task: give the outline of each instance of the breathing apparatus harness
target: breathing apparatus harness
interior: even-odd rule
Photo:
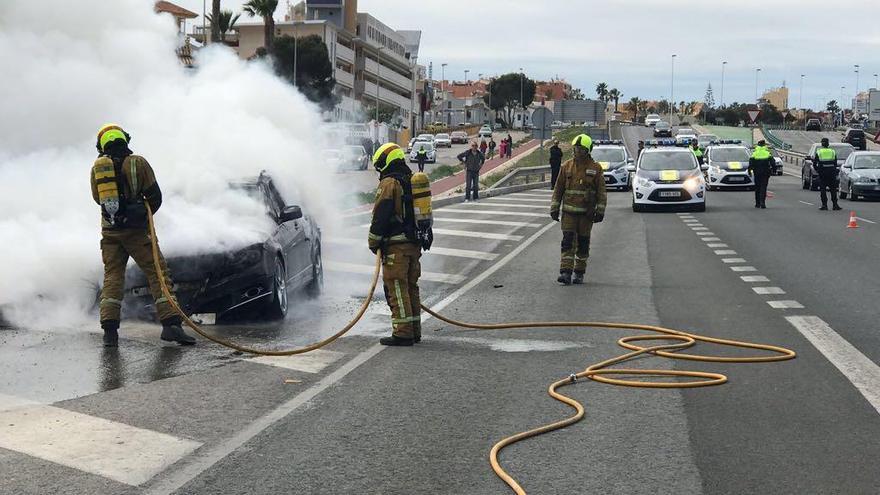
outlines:
[[[423,173],[411,174],[405,160],[405,156],[399,146],[393,143],[389,143],[379,148],[373,158],[374,167],[380,172],[380,179],[389,178],[396,180],[403,190],[402,199],[402,218],[395,218],[394,223],[398,225],[406,239],[420,244],[423,250],[429,250],[433,242],[431,203],[430,186],[428,177]]]
[[[136,160],[132,158],[128,159],[129,170],[128,179],[129,194],[126,194],[125,174],[123,168],[127,157],[133,154],[126,144],[131,137],[125,132],[126,141],[116,140],[108,143],[102,148],[99,140],[98,147],[100,153],[95,165],[94,171],[103,218],[111,228],[117,229],[134,228],[145,228],[147,224],[147,214],[143,199],[136,198],[137,192],[137,173]]]

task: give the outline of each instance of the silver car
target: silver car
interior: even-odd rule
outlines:
[[[439,148],[440,147],[444,147],[451,148],[452,142],[449,134],[443,133],[439,133],[434,136],[434,145]]]
[[[863,198],[880,198],[880,152],[864,151],[856,151],[849,156],[841,167],[839,176],[840,184],[840,198],[848,198],[853,201]]]
[[[592,158],[602,166],[606,189],[614,189],[623,191],[627,191],[630,186],[629,175],[626,166],[633,163],[633,159],[629,157],[627,150],[622,144],[597,144],[591,153]]]

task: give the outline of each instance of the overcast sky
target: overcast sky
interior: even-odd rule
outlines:
[[[802,105],[814,107],[832,99],[840,99],[841,86],[847,105],[856,90],[855,64],[860,65],[859,90],[875,86],[874,74],[880,72],[880,16],[870,0],[615,0],[611,1],[575,0],[434,0],[419,2],[408,0],[359,0],[358,11],[368,12],[395,29],[419,29],[423,32],[419,62],[434,64],[434,78],[440,78],[440,63],[447,63],[446,78],[461,80],[467,68],[472,79],[479,73],[497,75],[523,68],[529,77],[543,79],[559,76],[593,96],[596,83],[603,82],[624,92],[623,101],[633,96],[652,99],[670,96],[671,55],[676,53],[674,94],[676,100],[702,100],[708,83],[713,85],[716,103],[721,102],[721,61],[727,61],[724,82],[724,102],[754,101],[756,68],[760,67],[759,90],[786,84],[791,89],[790,106],[798,106],[801,73],[805,74]],[[202,0],[176,0],[179,4],[201,13]],[[243,0],[224,0],[223,7],[238,10]],[[281,0],[276,18],[282,18],[286,2]]]

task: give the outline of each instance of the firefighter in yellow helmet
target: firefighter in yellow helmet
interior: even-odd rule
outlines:
[[[162,194],[151,167],[144,157],[133,154],[129,147],[131,136],[118,125],[108,123],[99,130],[96,144],[99,154],[91,170],[91,188],[93,199],[101,208],[102,238],[100,244],[104,269],[104,280],[100,302],[100,321],[104,334],[103,341],[105,346],[114,347],[118,346],[118,333],[126,267],[129,257],[133,258],[146,276],[163,328],[160,339],[167,341],[173,341],[185,345],[195,344],[195,339],[185,333],[181,326],[181,320],[162,294],[152,255],[151,242],[147,223],[146,202],[154,213],[161,207]],[[165,261],[160,252],[159,257],[168,287],[172,285]]]
[[[606,192],[603,169],[591,156],[592,141],[589,135],[581,134],[572,140],[573,157],[563,164],[553,191],[550,216],[553,220],[560,221],[560,211],[562,232],[560,274],[557,281],[563,285],[583,284],[589,253],[591,230],[594,222],[601,222],[604,218],[606,203]]]
[[[379,175],[380,182],[376,193],[368,239],[369,248],[374,253],[381,251],[384,292],[392,313],[392,336],[380,338],[380,344],[392,346],[410,346],[421,341],[420,295],[418,283],[421,273],[420,257],[422,248],[429,249],[433,238],[430,222],[416,218],[412,181],[413,175],[406,162],[404,151],[397,144],[388,143],[379,147],[371,159]]]

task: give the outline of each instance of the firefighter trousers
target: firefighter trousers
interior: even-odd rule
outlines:
[[[591,215],[578,215],[562,212],[561,225],[563,236],[561,244],[561,256],[560,273],[568,273],[572,272],[582,274],[586,271],[587,261],[589,254],[591,229],[593,224]]]
[[[421,273],[420,259],[421,255],[421,248],[417,243],[407,242],[398,244],[390,244],[385,249],[382,265],[383,284],[386,298],[392,313],[392,334],[397,337],[409,339],[421,337],[421,319],[420,296],[418,283]]]
[[[152,250],[149,232],[143,229],[126,229],[114,230],[104,229],[100,243],[104,268],[104,280],[100,303],[100,320],[103,328],[118,328],[123,297],[126,267],[129,257],[133,259],[146,276],[151,294],[155,302],[159,319],[164,323],[176,323],[180,319],[162,293],[152,256]],[[173,287],[164,257],[160,253],[159,258],[167,287]]]

